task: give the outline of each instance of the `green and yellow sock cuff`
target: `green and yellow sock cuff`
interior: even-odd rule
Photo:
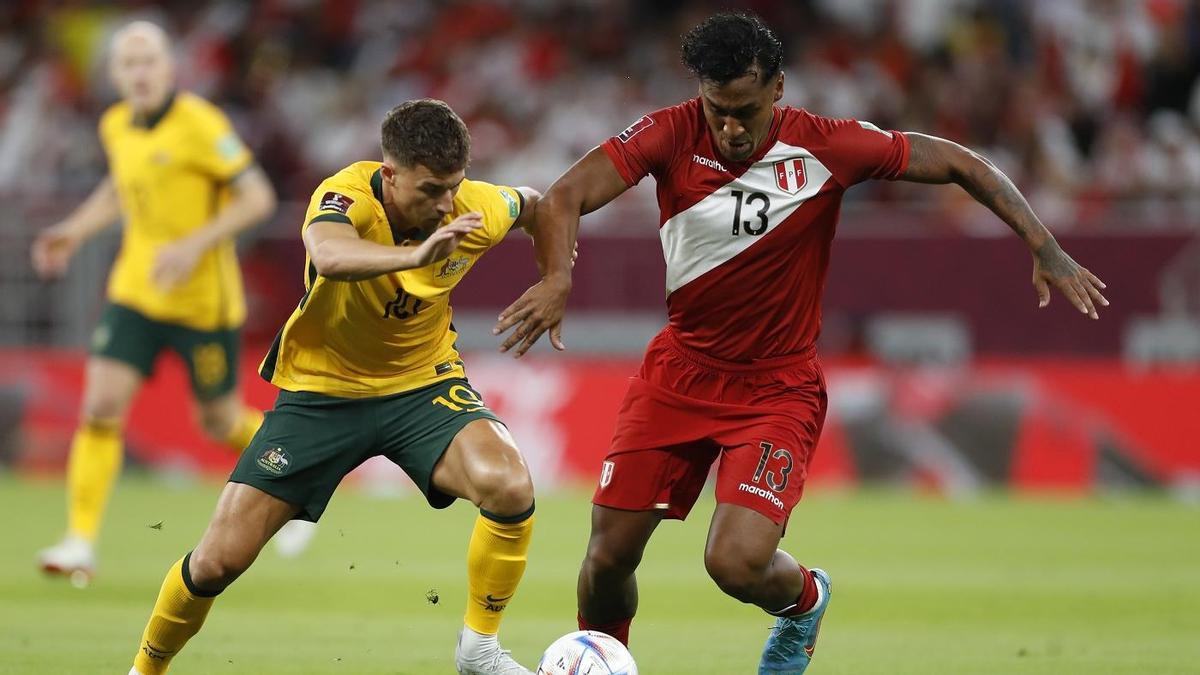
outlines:
[[[480,515],[494,522],[502,524],[519,524],[529,519],[534,513],[536,504],[536,500],[524,511],[518,514],[505,516],[488,511],[484,509],[480,509]]]
[[[90,434],[110,436],[119,436],[122,431],[122,421],[118,419],[94,418],[84,418],[80,425],[80,430]]]
[[[189,593],[198,598],[213,598],[220,594],[220,591],[213,592],[200,589],[195,585],[191,577],[189,566],[191,551],[183,557],[181,564],[181,573],[182,579]]]

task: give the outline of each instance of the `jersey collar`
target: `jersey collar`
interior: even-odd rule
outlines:
[[[381,169],[376,169],[372,174],[370,178],[370,185],[374,197],[381,205],[383,204],[382,181]]]
[[[152,129],[167,115],[176,99],[176,91],[172,90],[160,108],[147,116],[143,119],[139,120],[135,114],[134,118],[134,126],[148,130]]]

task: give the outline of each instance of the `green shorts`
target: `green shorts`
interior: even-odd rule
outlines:
[[[233,391],[237,382],[239,347],[240,349],[239,328],[205,331],[151,319],[132,309],[118,304],[107,304],[91,339],[91,351],[93,355],[114,359],[131,365],[146,377],[153,375],[155,361],[163,349],[170,348],[178,354],[186,364],[194,394],[201,401],[212,400]]]
[[[434,508],[447,508],[456,498],[439,491],[431,483],[433,470],[458,432],[467,424],[480,418],[501,422],[464,378],[453,378],[411,391],[387,396],[355,399],[339,398],[312,392],[280,392],[273,410],[266,412],[263,424],[241,456],[229,480],[250,485],[300,508],[297,518],[317,522],[343,477],[368,459],[381,454],[404,469]]]

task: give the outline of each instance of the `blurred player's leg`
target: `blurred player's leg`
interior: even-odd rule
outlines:
[[[201,425],[210,438],[224,443],[237,452],[241,452],[248,446],[262,424],[264,416],[262,412],[243,403],[239,393],[235,390],[212,399],[200,401]],[[290,558],[298,556],[306,550],[315,536],[317,527],[315,522],[298,519],[286,522],[273,539],[275,549],[281,556]],[[203,391],[197,390],[197,396],[201,395]]]
[[[239,453],[247,447],[262,424],[264,416],[260,410],[243,404],[237,391],[216,399],[201,403],[201,424],[207,435],[214,440],[225,444],[235,451]]]
[[[60,543],[39,553],[39,563],[44,571],[70,576],[74,582],[83,583],[95,572],[94,548],[108,500],[121,469],[123,457],[122,428],[129,406],[143,380],[142,374],[132,366],[112,359],[93,357],[88,361],[80,427],[76,431],[70,450],[67,477],[68,526],[66,535]]]
[[[210,331],[198,331],[174,326],[170,331],[168,342],[172,349],[177,352],[187,365],[193,394],[199,403],[201,425],[207,436],[217,442],[224,443],[239,453],[247,447],[263,422],[263,412],[244,404],[238,388],[238,375],[240,347],[240,331],[233,329]]]
[[[268,540],[296,513],[297,507],[249,485],[230,482],[224,488],[212,520],[198,546],[169,569],[141,640],[131,673],[137,675],[158,675],[167,671],[170,661],[191,637],[199,631],[216,596],[249,567]]]
[[[467,561],[469,598],[462,630],[456,650],[456,665],[460,674],[522,674],[530,672],[517,663],[500,647],[497,636],[504,611],[515,594],[524,573],[534,520],[534,495],[532,481],[518,449],[505,428],[492,420],[477,420],[467,424],[456,436],[433,471],[432,484],[446,494],[467,498],[480,508],[468,548]]]
[[[586,555],[580,571],[577,588],[578,608],[578,623],[581,630],[595,630],[609,634],[628,646],[630,625],[638,607],[638,592],[635,573],[651,535],[664,516],[664,510],[629,511],[593,505],[591,533]]]
[[[307,549],[316,535],[317,523],[301,519],[293,519],[284,524],[273,539],[274,548],[279,555],[285,558],[297,557]]]
[[[828,576],[821,570],[810,570],[798,564],[791,555],[777,548],[783,533],[783,526],[762,513],[737,504],[719,503],[714,513],[705,552],[705,565],[710,575],[725,593],[743,602],[754,604],[778,618],[765,648],[759,672],[763,674],[780,672],[801,673],[809,663],[823,616],[828,603],[830,586]]]

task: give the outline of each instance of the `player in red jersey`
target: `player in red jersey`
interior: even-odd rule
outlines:
[[[819,569],[807,569],[778,547],[789,514],[800,497],[826,409],[826,389],[813,348],[820,328],[820,301],[841,200],[846,189],[869,178],[959,185],[1003,220],[1027,243],[1033,255],[1033,281],[1041,307],[1048,303],[1052,284],[1080,311],[1095,319],[1104,283],[1065,254],[1008,178],[985,158],[955,143],[921,134],[882,130],[867,122],[827,119],[801,109],[776,106],[783,93],[782,46],[771,30],[754,15],[722,13],[707,19],[683,38],[682,58],[699,80],[699,97],[645,116],[586,155],[554,183],[537,208],[538,243],[544,278],[501,314],[496,334],[517,327],[500,348],[522,354],[548,329],[553,346],[562,350],[560,323],[570,286],[571,256],[580,216],[601,207],[649,174],[655,176],[660,213],[659,234],[667,264],[666,283],[669,324],[653,340],[621,406],[614,438],[594,498],[591,537],[578,582],[579,626],[611,633],[625,642],[638,599],[635,572],[649,538],[663,518],[684,519],[697,498],[711,466],[718,459],[715,508],[704,556],[707,571],[725,593],[778,617],[760,661],[759,673],[801,673],[807,668],[830,592],[829,576]]]

